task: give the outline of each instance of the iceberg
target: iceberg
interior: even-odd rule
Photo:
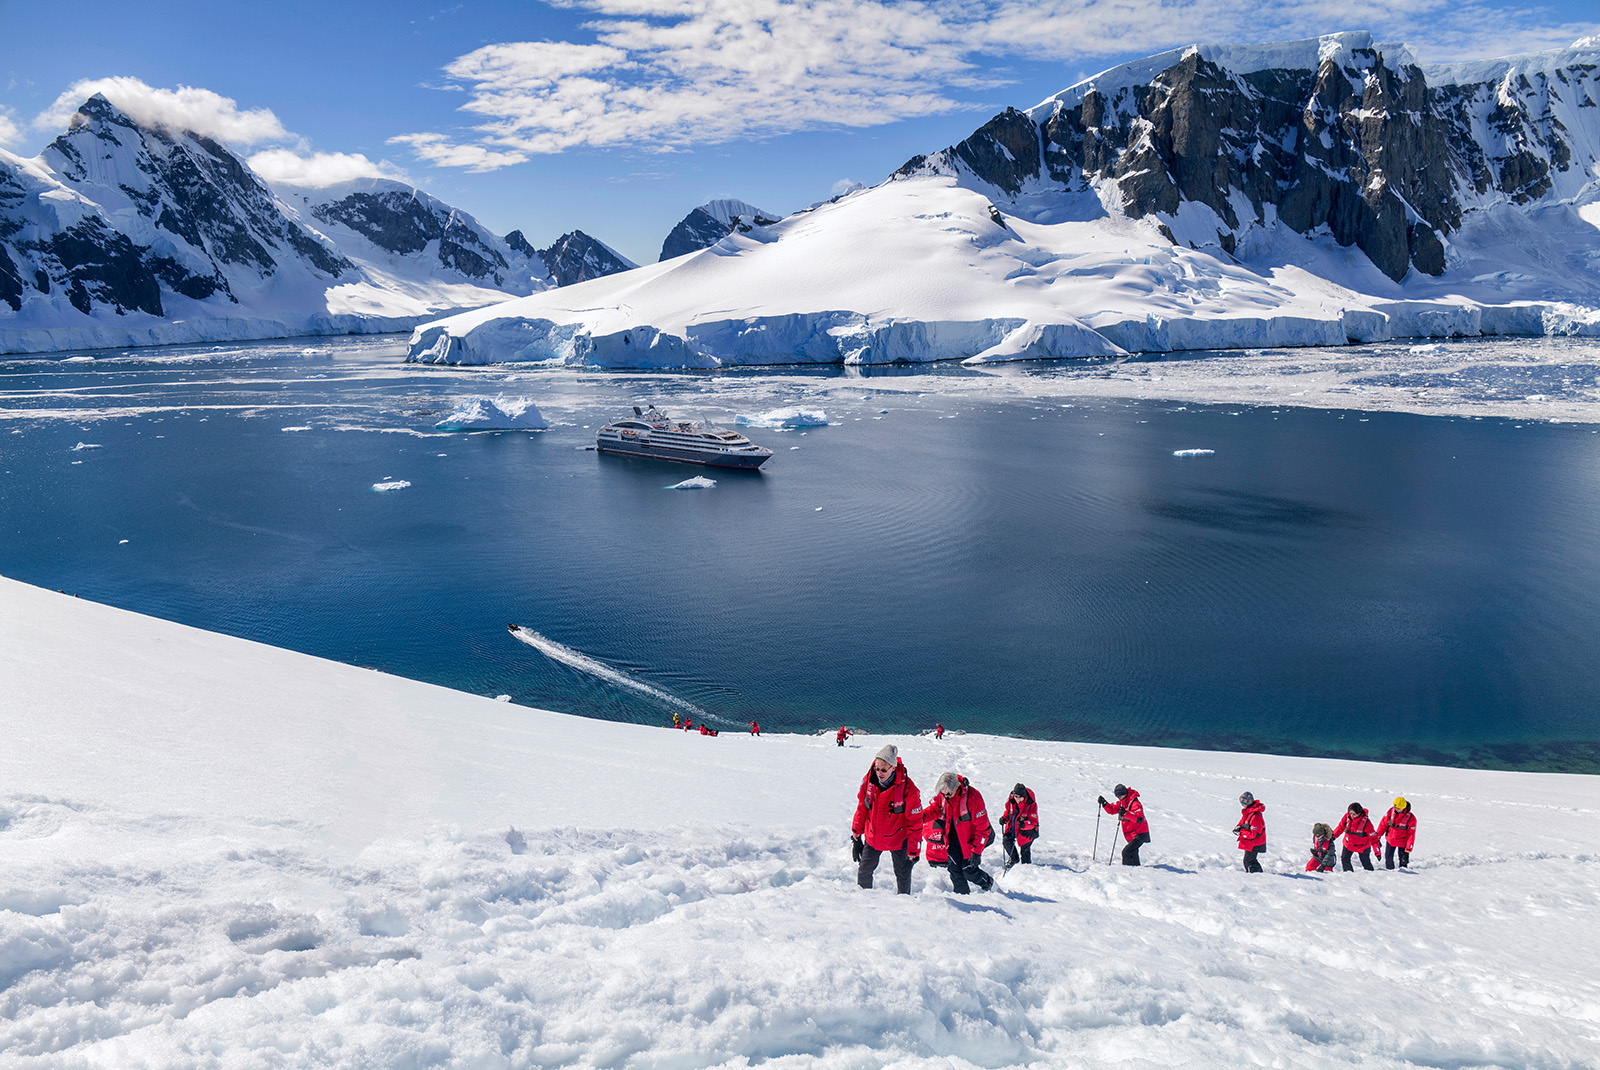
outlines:
[[[471,396],[458,399],[455,411],[434,425],[437,429],[451,431],[507,430],[546,430],[549,425],[536,405],[526,396],[509,398],[502,394],[492,397]]]
[[[735,425],[780,429],[825,426],[830,422],[825,411],[796,408],[778,408],[762,414],[736,414]]]
[[[703,476],[689,478],[679,483],[663,488],[670,490],[699,489],[709,489],[715,487],[717,481]]]

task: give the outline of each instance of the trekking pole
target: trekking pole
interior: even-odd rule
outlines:
[[[1095,830],[1095,838],[1094,847],[1092,851],[1092,860],[1097,860],[1098,856],[1098,832],[1102,810],[1097,803],[1096,812],[1097,816]]]

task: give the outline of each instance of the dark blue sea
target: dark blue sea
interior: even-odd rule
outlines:
[[[403,365],[397,338],[154,348],[0,360],[0,574],[142,613],[513,702],[607,719],[660,723],[692,705],[723,726],[806,733],[848,724],[883,733],[945,727],[1048,738],[1600,773],[1600,438],[1594,424],[1074,396],[1067,382],[1085,368],[1038,365],[991,376],[961,368],[644,373]],[[592,452],[595,427],[647,401],[688,419],[798,406],[827,412],[826,427],[747,430],[776,454],[753,475],[610,457]],[[544,432],[438,434],[431,428],[463,395],[528,394],[553,424]],[[508,622],[536,631],[572,656],[555,658],[510,636]],[[716,479],[713,489],[665,489],[696,474]]]

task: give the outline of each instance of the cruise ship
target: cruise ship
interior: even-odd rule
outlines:
[[[753,444],[741,433],[708,425],[675,421],[653,406],[644,411],[635,405],[633,417],[616,421],[601,428],[597,434],[596,448],[601,452],[730,468],[757,469],[773,455],[771,450]]]

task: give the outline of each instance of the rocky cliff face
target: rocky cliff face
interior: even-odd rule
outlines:
[[[537,251],[537,255],[549,270],[557,286],[565,286],[630,270],[637,266],[604,244],[581,231],[573,231],[561,236],[549,248]]]
[[[675,226],[664,241],[660,259],[665,260],[710,247],[735,230],[770,225],[778,221],[778,216],[736,199],[716,199],[694,209]]]
[[[990,188],[1019,212],[1049,212],[1049,194],[1095,191],[1107,207],[1136,218],[1155,217],[1176,240],[1217,245],[1230,254],[1249,229],[1280,224],[1304,235],[1329,234],[1341,245],[1359,247],[1386,276],[1398,280],[1412,270],[1439,276],[1445,269],[1448,238],[1473,208],[1508,199],[1522,205],[1574,192],[1589,179],[1571,146],[1575,127],[1593,144],[1600,87],[1594,55],[1572,50],[1481,65],[1423,69],[1403,47],[1377,44],[1367,34],[1354,33],[1262,48],[1193,47],[1108,71],[1024,113],[1010,108],[954,147],[909,161],[897,174],[949,172]]]

